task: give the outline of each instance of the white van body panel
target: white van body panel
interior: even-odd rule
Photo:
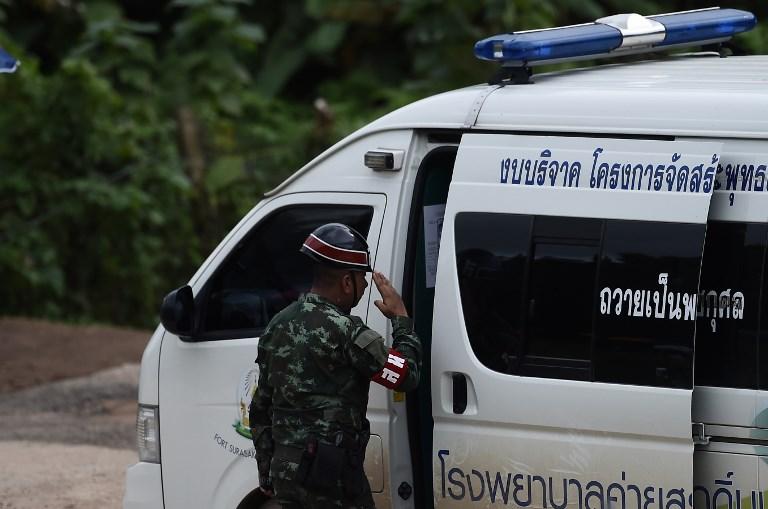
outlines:
[[[530,86],[507,86],[496,91],[486,99],[475,128],[493,130],[517,130],[612,133],[625,135],[644,134],[683,136],[764,138],[768,132],[768,116],[754,113],[768,111],[768,98],[763,89],[768,83],[768,60],[763,56],[722,59],[715,55],[690,58],[670,58],[666,60],[602,66],[535,76],[535,84]]]
[[[165,330],[161,325],[157,326],[143,352],[140,366],[139,385],[138,401],[145,405],[158,405],[158,393],[159,375],[160,351]]]
[[[390,145],[385,138],[378,138],[387,133],[411,133],[415,129],[458,129],[471,126],[489,88],[483,84],[440,94],[413,103],[387,114],[346,137],[319,155],[266,195],[268,196],[284,192],[301,178],[301,186],[308,185],[304,177],[330,158],[349,157],[350,154],[357,154],[356,150],[347,150],[348,145],[356,145],[363,148],[359,159],[352,162],[354,168],[363,163],[362,157],[366,151],[378,148],[399,148],[398,144]],[[368,144],[360,146],[360,142],[366,140]],[[469,118],[472,122],[466,125]],[[377,140],[378,145],[372,141]]]
[[[126,476],[125,488],[122,509],[156,509],[164,507],[162,478],[160,464],[140,462],[127,469]]]

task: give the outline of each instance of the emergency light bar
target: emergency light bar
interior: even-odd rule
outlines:
[[[19,65],[19,61],[9,54],[2,49],[0,49],[0,73],[12,73],[16,71]]]
[[[726,41],[736,34],[750,30],[756,25],[756,18],[751,12],[733,9],[711,8],[644,17],[638,14],[622,14],[598,19],[593,23],[546,29],[501,34],[478,41],[474,50],[476,58],[500,62],[506,67],[528,67],[573,60],[601,58],[678,47],[716,43]]]

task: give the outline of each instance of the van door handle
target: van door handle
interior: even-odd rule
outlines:
[[[706,432],[704,423],[692,423],[692,437],[694,445],[709,445],[711,436],[706,435]]]
[[[456,414],[463,414],[467,407],[468,396],[467,381],[466,377],[463,373],[452,373],[452,381],[453,393],[452,397],[453,413]]]

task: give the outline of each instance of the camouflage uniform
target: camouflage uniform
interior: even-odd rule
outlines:
[[[308,293],[274,317],[260,340],[257,359],[260,369],[258,388],[251,405],[251,422],[261,485],[273,481],[277,499],[286,507],[323,508],[355,507],[366,508],[374,506],[368,483],[362,468],[369,427],[366,414],[370,381],[374,380],[388,387],[403,391],[411,390],[418,385],[421,346],[408,317],[392,318],[394,343],[391,351],[378,333],[368,328],[360,318],[345,313],[339,308],[316,294]],[[302,452],[313,439],[324,444],[343,445],[351,457],[352,463],[359,463],[359,475],[336,481],[335,489],[325,490],[309,489],[296,478],[303,475],[299,468]],[[398,374],[387,368],[394,358],[403,368]]]

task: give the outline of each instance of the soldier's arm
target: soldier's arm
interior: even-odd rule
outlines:
[[[350,345],[348,352],[352,364],[355,368],[373,381],[389,389],[401,391],[409,391],[417,387],[420,375],[421,355],[421,345],[419,339],[413,330],[412,321],[406,316],[392,317],[394,343],[391,348],[386,345],[384,339],[375,331],[361,325],[356,332],[356,336]]]
[[[260,367],[257,391],[254,393],[249,410],[249,418],[253,442],[255,447],[259,476],[259,485],[264,490],[272,490],[272,485],[270,475],[270,465],[274,450],[274,443],[272,435],[272,403],[273,389],[268,382],[269,358],[269,353],[263,346],[267,339],[265,334],[260,340],[257,361]]]
[[[373,272],[373,280],[383,299],[375,301],[377,308],[392,321],[394,342],[391,349],[387,347],[382,337],[374,331],[362,325],[354,334],[354,339],[349,352],[353,365],[372,380],[388,388],[403,391],[413,390],[418,384],[421,360],[421,343],[414,331],[412,321],[408,316],[404,305],[400,296],[387,279],[380,272]]]

